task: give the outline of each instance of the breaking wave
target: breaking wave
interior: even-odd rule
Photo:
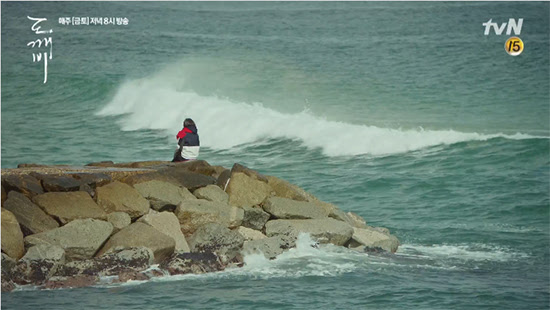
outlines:
[[[216,150],[224,150],[240,145],[273,139],[289,139],[294,140],[311,149],[321,149],[325,156],[388,155],[412,151],[439,145],[445,145],[474,140],[487,140],[495,138],[520,139],[547,138],[518,133],[514,135],[469,133],[451,130],[395,129],[333,121],[314,115],[307,110],[292,114],[286,114],[264,106],[259,103],[236,102],[229,99],[216,96],[203,96],[191,90],[184,90],[185,78],[177,75],[177,71],[167,69],[147,78],[129,80],[120,85],[111,101],[95,114],[102,116],[120,116],[119,125],[123,131],[131,131],[147,129],[163,131],[170,139],[181,127],[182,120],[191,116],[197,124],[201,135],[201,145]]]

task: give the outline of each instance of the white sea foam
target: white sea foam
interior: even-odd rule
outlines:
[[[266,259],[263,254],[257,253],[245,255],[244,259],[245,263],[244,267],[230,270],[230,274],[250,275],[261,278],[286,277],[321,276],[335,276],[344,273],[351,272],[358,267],[356,256],[348,250],[343,251],[340,247],[329,245],[325,245],[317,246],[308,234],[302,233],[298,236],[296,247],[284,252],[273,260]]]
[[[192,117],[198,125],[202,145],[217,150],[222,150],[267,139],[290,139],[297,140],[310,149],[320,148],[326,156],[343,156],[367,154],[374,155],[386,155],[417,150],[438,145],[445,145],[474,140],[486,140],[499,137],[510,139],[528,139],[537,137],[519,133],[513,135],[468,133],[451,130],[395,129],[333,121],[328,121],[307,111],[293,114],[286,114],[263,106],[259,103],[248,104],[214,96],[201,96],[192,91],[184,91],[182,87],[185,83],[185,78],[174,69],[167,69],[147,78],[126,81],[118,89],[112,100],[96,114],[102,116],[121,115],[120,124],[122,130],[129,131],[144,129],[164,130],[166,136],[172,138],[180,128],[183,118]],[[327,143],[327,137],[335,136],[337,132],[338,138]]]
[[[402,256],[427,259],[444,260],[450,259],[468,261],[494,261],[501,262],[526,258],[530,256],[526,253],[516,252],[508,248],[483,244],[446,245],[448,244],[436,245],[423,245],[405,244],[400,246],[398,254]]]

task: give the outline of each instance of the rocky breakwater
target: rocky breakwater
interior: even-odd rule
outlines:
[[[11,291],[19,285],[32,285],[44,288],[80,287],[96,284],[100,279],[121,282],[177,274],[215,272],[231,266],[237,267],[243,265],[243,255],[259,252],[271,259],[294,246],[299,233],[307,233],[320,243],[330,243],[364,252],[373,251],[395,252],[400,242],[384,228],[370,226],[357,214],[342,211],[332,204],[320,200],[297,186],[273,176],[266,176],[239,164],[229,169],[199,160],[181,163],[155,161],[115,164],[111,162],[94,163],[81,167],[24,164],[15,169],[2,169],[2,191],[1,238],[2,260],[2,291]]]

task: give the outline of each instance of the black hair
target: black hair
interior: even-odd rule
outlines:
[[[189,118],[186,118],[183,123],[185,129],[186,128],[190,126],[196,126],[193,120]]]

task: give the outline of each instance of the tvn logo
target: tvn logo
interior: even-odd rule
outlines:
[[[496,35],[501,35],[506,28],[506,35],[511,35],[512,31],[514,32],[514,35],[520,35],[523,23],[523,18],[519,18],[517,22],[516,19],[510,18],[507,23],[505,22],[500,25],[496,22],[492,22],[492,19],[482,24],[485,28],[484,35],[489,35],[492,28]]]

